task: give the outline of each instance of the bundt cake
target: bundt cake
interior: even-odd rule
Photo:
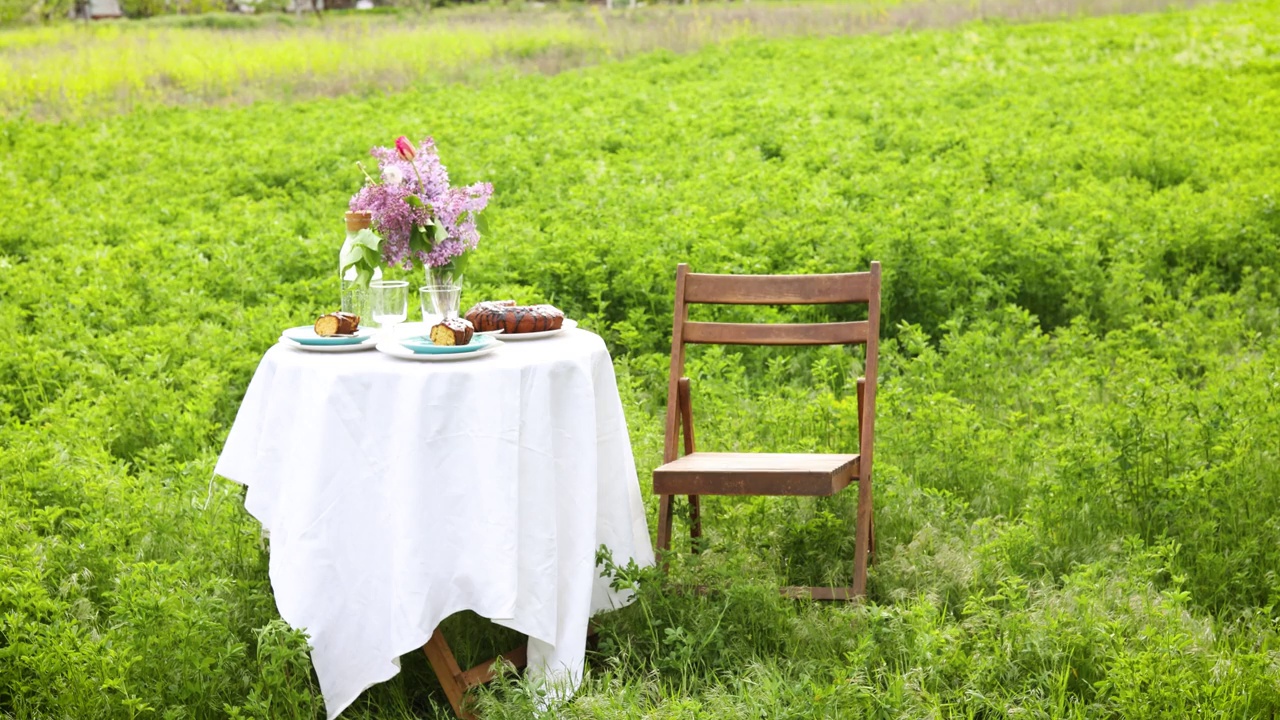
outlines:
[[[481,302],[469,309],[464,317],[474,325],[477,331],[486,332],[500,329],[507,334],[540,332],[561,329],[564,319],[564,313],[551,305],[518,306],[513,300]]]

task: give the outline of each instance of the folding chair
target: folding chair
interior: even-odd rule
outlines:
[[[670,551],[674,495],[687,495],[690,503],[691,539],[701,537],[700,495],[766,495],[831,496],[856,480],[858,486],[852,587],[783,587],[784,594],[821,600],[849,600],[865,595],[867,566],[874,549],[871,481],[881,285],[881,263],[872,261],[869,272],[787,276],[694,274],[682,262],[677,269],[669,388],[665,430],[664,464],[653,472],[653,490],[660,496],[658,548]],[[857,380],[858,454],[715,453],[695,451],[689,378],[683,377],[686,344],[770,345],[866,345],[865,377]],[[868,307],[868,320],[809,324],[755,324],[688,321],[688,306],[695,304],[795,305],[865,303]],[[684,456],[678,457],[677,436],[683,429]]]

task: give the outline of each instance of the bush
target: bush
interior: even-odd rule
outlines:
[[[13,24],[25,18],[32,8],[33,3],[29,0],[0,0],[0,26],[9,25]]]
[[[125,16],[131,18],[148,18],[164,14],[169,8],[168,0],[119,0],[121,9]]]

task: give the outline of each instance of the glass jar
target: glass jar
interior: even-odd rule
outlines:
[[[362,323],[371,320],[370,294],[367,285],[362,285],[357,282],[357,268],[351,267],[342,275],[341,260],[339,262],[340,282],[340,311],[356,314],[362,318]],[[340,253],[340,259],[352,245],[354,237],[361,231],[371,227],[371,216],[369,212],[354,211],[345,213],[346,229],[346,238]],[[382,271],[380,267],[374,269],[371,281],[382,280]]]

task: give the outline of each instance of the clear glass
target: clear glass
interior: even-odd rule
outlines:
[[[407,319],[408,311],[408,289],[409,283],[405,281],[393,281],[379,280],[370,282],[369,293],[372,319],[382,328],[386,330]]]
[[[423,286],[418,289],[422,321],[429,326],[439,322],[442,318],[435,312],[430,293],[430,286]]]
[[[442,266],[426,268],[426,281],[420,293],[424,292],[429,302],[423,302],[423,308],[431,307],[436,315],[445,318],[458,317],[463,281],[463,274],[454,262]]]
[[[461,285],[427,285],[419,288],[420,301],[424,322],[429,321],[428,315],[443,319],[455,318],[459,316],[461,289]]]
[[[354,267],[348,268],[346,275],[341,275],[341,266],[339,260],[340,282],[340,307],[341,311],[355,314],[361,317],[363,323],[371,317],[371,310],[369,289],[356,282],[357,272]],[[344,255],[352,243],[353,238],[359,231],[353,232],[348,230],[340,255],[340,259]],[[371,280],[378,281],[382,279],[382,271],[380,267],[374,270]]]

